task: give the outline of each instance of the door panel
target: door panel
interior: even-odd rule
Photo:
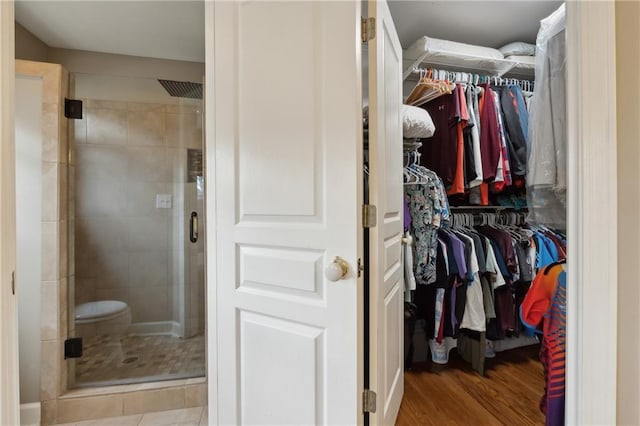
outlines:
[[[360,401],[362,349],[361,283],[355,270],[361,247],[361,199],[362,129],[359,48],[360,3],[355,2],[215,2],[214,6],[215,78],[212,97],[214,124],[216,203],[216,238],[218,337],[218,424],[355,424],[362,421]],[[338,255],[346,260],[350,267],[346,277],[333,283],[325,278],[323,270]]]
[[[372,424],[394,424],[399,409],[403,392],[403,339],[404,335],[403,298],[404,284],[401,251],[403,226],[402,203],[403,192],[402,173],[402,130],[400,112],[402,101],[401,73],[402,51],[388,7],[386,2],[368,1],[369,16],[376,19],[376,37],[369,42],[369,88],[370,104],[369,157],[370,179],[370,203],[378,207],[378,225],[370,230],[370,336],[370,388],[377,393],[377,412],[370,417]]]

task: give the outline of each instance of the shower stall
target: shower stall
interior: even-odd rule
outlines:
[[[204,186],[202,84],[197,83],[75,73],[71,75],[72,98],[82,101],[81,114],[69,122],[70,129],[69,212],[75,263],[71,268],[69,299],[70,335],[82,339],[82,356],[69,359],[69,387],[102,386],[205,376],[205,303]]]

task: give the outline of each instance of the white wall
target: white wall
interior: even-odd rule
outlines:
[[[18,297],[19,325],[20,398],[21,403],[40,402],[41,326],[41,246],[42,178],[42,121],[43,87],[42,79],[16,75],[15,129],[16,169],[16,203],[17,255],[16,285]]]

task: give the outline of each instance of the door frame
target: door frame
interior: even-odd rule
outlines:
[[[12,274],[16,269],[15,199],[14,103],[15,89],[15,74],[14,5],[13,0],[0,1],[0,205],[0,384],[0,424],[19,424],[18,333],[17,298],[12,291]]]
[[[568,240],[567,327],[566,416],[567,424],[616,424],[617,337],[617,212],[616,65],[615,2],[608,0],[595,2],[585,1],[567,1],[567,107],[568,167],[567,234]],[[593,90],[594,84],[598,84],[599,90]]]
[[[217,424],[218,414],[218,373],[218,361],[217,350],[218,346],[217,297],[217,250],[215,229],[217,229],[216,212],[216,155],[215,134],[208,129],[215,129],[215,97],[214,88],[215,78],[214,71],[215,67],[214,40],[215,5],[213,1],[207,0],[205,4],[205,80],[203,97],[204,131],[205,137],[204,141],[205,211],[205,245],[206,261],[205,274],[206,322],[205,326],[207,391],[209,424]]]
[[[568,424],[594,423],[611,424],[616,422],[617,324],[617,233],[617,183],[615,81],[615,18],[614,2],[567,2],[568,19],[567,32],[569,49],[567,54],[568,86],[568,250],[568,297],[571,302],[568,308],[567,387],[566,411]],[[0,197],[2,210],[0,214],[0,266],[1,288],[0,369],[3,385],[0,394],[0,423],[14,424],[18,418],[17,375],[18,360],[12,344],[17,338],[16,301],[10,290],[10,276],[15,267],[15,217],[13,149],[14,34],[13,0],[0,1],[0,33],[2,44],[0,51],[0,77],[1,81],[0,114],[1,147],[0,154]],[[214,422],[217,417],[217,374],[215,293],[215,199],[214,182],[215,152],[211,132],[207,132],[205,149],[208,168],[206,172],[208,201],[206,217],[209,224],[206,234],[207,255],[207,341],[209,389],[209,419]],[[213,105],[213,3],[207,0],[205,9],[206,63],[206,105]],[[210,129],[215,127],[213,110],[207,108],[206,127]],[[602,90],[589,90],[595,81]]]

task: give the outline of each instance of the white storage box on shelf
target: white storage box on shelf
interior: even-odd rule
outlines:
[[[505,58],[499,50],[491,48],[432,38],[423,36],[403,51],[403,62],[404,66],[403,79],[407,79],[417,67],[424,68],[428,67],[493,76],[501,76],[533,80],[535,67],[532,61],[536,63],[534,57],[525,59],[521,57],[512,57]]]

